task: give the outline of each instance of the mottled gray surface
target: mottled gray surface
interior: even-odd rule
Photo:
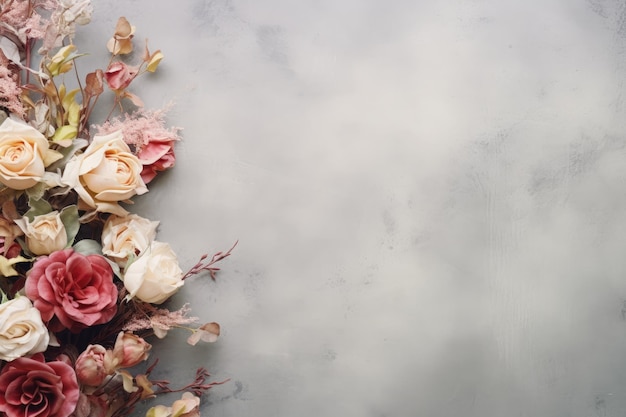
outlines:
[[[161,222],[159,239],[171,242],[186,268],[202,253],[226,249],[237,239],[241,242],[214,284],[206,277],[194,278],[174,300],[174,307],[190,300],[196,314],[223,324],[223,336],[215,346],[186,347],[183,333],[154,348],[162,360],[161,375],[182,381],[198,364],[208,366],[217,379],[232,378],[209,394],[202,412],[207,416],[345,417],[436,416],[608,417],[626,415],[626,256],[626,82],[626,6],[622,0],[453,0],[449,1],[301,0],[201,0],[179,1],[96,1],[95,23],[84,29],[91,45],[101,45],[121,13],[137,26],[137,40],[149,36],[151,48],[161,48],[166,57],[156,77],[143,79],[135,88],[152,108],[176,101],[168,121],[185,128],[176,169],[160,177],[132,210]]]

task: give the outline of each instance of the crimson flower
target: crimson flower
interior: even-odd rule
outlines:
[[[45,362],[43,354],[35,354],[30,358],[22,357],[6,364],[0,373],[0,412],[5,413],[7,417],[68,417],[75,410],[79,397],[79,390],[75,372],[71,366],[60,361]]]

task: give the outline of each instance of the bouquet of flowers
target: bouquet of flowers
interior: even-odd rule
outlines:
[[[158,405],[149,409],[148,417],[199,416],[200,395],[219,382],[208,382],[209,372],[200,367],[188,385],[179,388],[150,376],[157,363],[147,361],[151,347],[147,337],[164,338],[170,329],[178,327],[190,332],[187,343],[214,342],[221,331],[217,323],[199,324],[186,307],[172,311],[162,305],[193,275],[204,272],[215,280],[216,263],[230,255],[232,249],[203,257],[187,273],[183,272],[170,245],[156,240],[158,223],[126,211],[133,197],[148,192],[148,184],[161,172],[175,164],[174,145],[180,140],[179,129],[166,126],[164,110],[145,110],[140,97],[128,90],[136,78],[155,72],[164,56],[160,50],[150,51],[147,42],[136,52],[134,37],[135,29],[126,18],[120,17],[107,43],[108,63],[82,76],[77,67],[81,54],[73,42],[77,26],[89,23],[93,9],[89,0],[0,0],[0,417],[120,417],[130,414],[138,402],[164,393],[183,392],[182,397],[170,405]],[[92,114],[108,114],[103,120],[93,121]],[[105,102],[110,109],[93,111]]]

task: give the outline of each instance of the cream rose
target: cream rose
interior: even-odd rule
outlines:
[[[62,157],[60,153],[49,148],[48,140],[38,131],[30,126],[8,118],[0,126],[0,182],[10,188],[17,190],[23,190],[34,186],[41,180],[45,172],[45,168]]]
[[[141,177],[142,165],[123,140],[122,133],[118,131],[107,135],[94,137],[92,142],[81,155],[75,156],[67,163],[62,179],[63,183],[73,188],[84,203],[100,212],[106,212],[123,216],[128,213],[117,203],[129,199],[133,196],[143,194],[148,191]]]
[[[185,283],[182,279],[183,273],[178,263],[177,257],[168,244],[163,242],[153,241],[148,249],[138,258],[128,266],[124,274],[124,286],[128,290],[130,298],[136,297],[140,300],[148,303],[161,304],[174,294]]]
[[[19,226],[26,236],[26,243],[30,251],[36,255],[47,255],[55,251],[61,250],[65,248],[67,244],[67,235],[65,227],[61,219],[61,215],[57,210],[47,214],[35,216],[31,222],[27,217],[15,220],[15,223]]]
[[[35,308],[27,297],[19,297],[0,304],[0,360],[11,361],[23,356],[45,351],[47,349],[49,341],[49,333],[41,318],[39,311]]]
[[[131,214],[123,217],[112,215],[105,222],[102,234],[102,245],[103,254],[117,263],[120,267],[124,267],[131,255],[138,256],[145,251],[156,236],[156,232],[159,222],[146,219],[135,214]]]

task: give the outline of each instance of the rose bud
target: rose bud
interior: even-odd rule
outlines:
[[[26,236],[26,243],[30,251],[36,255],[47,255],[56,251],[63,250],[67,244],[67,235],[65,227],[62,220],[62,214],[57,211],[54,211],[49,213],[36,216],[31,220],[25,216],[14,221],[22,230]]]
[[[120,368],[127,368],[132,367],[147,359],[149,350],[151,349],[151,345],[147,343],[144,339],[132,333],[119,332],[113,350],[107,350],[104,360],[104,367],[110,372]]]
[[[78,379],[81,383],[91,386],[99,386],[104,380],[108,374],[104,366],[104,360],[106,349],[100,345],[89,345],[85,351],[80,354],[76,362],[75,368]]]

